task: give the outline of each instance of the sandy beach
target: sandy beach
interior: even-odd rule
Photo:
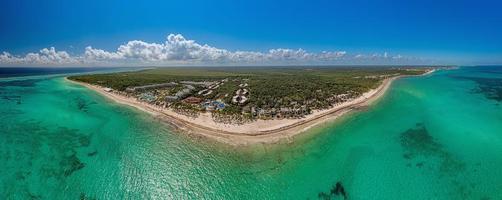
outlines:
[[[106,92],[103,87],[75,81],[67,79],[66,80],[86,87],[97,92],[102,95],[111,99],[118,103],[128,105],[149,113],[172,126],[178,131],[182,132],[195,136],[202,136],[235,146],[257,144],[262,143],[266,144],[271,143],[277,143],[284,140],[289,141],[295,136],[302,133],[315,126],[337,118],[350,111],[358,108],[366,106],[383,96],[390,86],[392,82],[403,76],[399,76],[385,79],[378,87],[367,92],[355,99],[336,105],[331,108],[314,112],[306,117],[299,119],[285,119],[257,120],[247,123],[239,125],[218,123],[213,120],[210,113],[202,113],[196,118],[186,116],[177,113],[169,109],[163,108],[140,101],[135,98],[125,96],[112,92]]]

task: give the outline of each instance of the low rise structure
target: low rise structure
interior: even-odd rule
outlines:
[[[167,83],[155,84],[142,86],[130,87],[126,88],[126,91],[129,92],[133,92],[144,91],[146,90],[159,88],[164,87],[172,87],[178,85],[178,84],[174,82],[171,82]]]
[[[201,100],[203,99],[196,97],[189,97],[185,99],[184,98],[183,102],[191,104],[197,104],[203,101]]]

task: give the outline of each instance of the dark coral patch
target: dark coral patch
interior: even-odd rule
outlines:
[[[36,83],[40,81],[39,79],[29,79],[25,80],[21,80],[5,81],[0,81],[0,87],[14,86],[17,87],[33,87],[37,84]]]
[[[17,95],[4,95],[6,96],[1,96],[2,99],[13,102],[17,102],[15,103],[19,105],[20,103],[21,105],[21,96]]]
[[[75,99],[77,109],[81,111],[86,112],[88,111],[88,108],[89,104],[83,99],[78,97],[76,98]]]
[[[460,79],[468,80],[476,82],[476,83],[478,87],[471,92],[476,93],[482,94],[488,99],[494,100],[498,102],[502,102],[502,79],[498,78],[475,77],[462,76],[453,76],[453,78]]]
[[[87,147],[89,146],[91,142],[91,138],[89,136],[83,135],[80,137],[79,138],[79,142],[82,147]]]
[[[78,199],[83,200],[96,200],[96,198],[93,198],[88,196],[84,193],[81,193],[80,196],[80,198]]]
[[[81,162],[78,158],[74,152],[73,154],[67,157],[60,162],[61,168],[65,177],[69,176],[75,172],[85,167],[85,164]]]
[[[405,151],[402,157],[408,160],[412,160],[418,156],[429,157],[433,156],[440,159],[441,163],[439,170],[442,172],[447,172],[453,170],[463,170],[464,165],[456,159],[448,152],[444,148],[441,144],[434,140],[424,125],[419,122],[416,127],[409,129],[401,134],[400,138],[401,144]],[[421,167],[425,164],[423,162],[419,162],[414,166]]]
[[[421,169],[425,169],[437,171],[439,178],[446,178],[451,179],[452,183],[458,186],[457,188],[458,192],[462,194],[466,193],[464,185],[459,184],[459,180],[456,180],[461,171],[465,171],[465,164],[459,160],[442,145],[433,138],[423,124],[419,123],[413,128],[411,128],[401,133],[400,138],[401,145],[404,149],[403,158],[407,160],[406,168],[414,166]],[[426,168],[422,158],[431,158],[432,161],[437,160],[439,165],[430,165]],[[417,159],[421,159],[418,162]]]
[[[408,130],[402,133],[400,138],[401,144],[408,152],[402,156],[408,159],[412,158],[418,154],[426,154],[441,151],[442,146],[434,140],[427,130],[425,126],[419,123],[415,128],[408,129]]]
[[[324,192],[322,192],[318,193],[318,198],[320,199],[329,200],[338,197],[342,197],[343,199],[347,199],[348,197],[344,187],[340,181],[333,185],[332,187],[329,192],[330,193]]]
[[[341,195],[342,196],[343,196],[345,200],[347,197],[347,195],[345,189],[342,185],[341,182],[337,182],[335,185],[335,187],[331,189],[331,194],[333,194],[337,196]]]
[[[90,158],[91,157],[96,156],[98,152],[96,151],[94,151],[87,154]]]

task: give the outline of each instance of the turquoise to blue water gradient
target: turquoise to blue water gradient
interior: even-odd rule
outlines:
[[[439,71],[427,76],[400,79],[394,82],[386,95],[373,105],[316,128],[297,138],[290,144],[234,148],[170,131],[169,127],[145,113],[113,102],[88,89],[68,82],[61,77],[20,77],[0,80],[0,199],[7,199],[343,199],[341,192],[336,192],[336,182],[344,188],[347,199],[502,199],[502,67],[465,67],[460,69]]]

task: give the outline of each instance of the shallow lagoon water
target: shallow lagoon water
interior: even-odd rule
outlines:
[[[0,81],[0,198],[6,199],[184,199],[344,199],[336,183],[342,185],[347,199],[502,199],[502,114],[501,95],[502,67],[468,67],[457,70],[440,71],[425,77],[406,78],[395,81],[387,94],[374,105],[314,129],[296,139],[293,143],[270,146],[257,146],[244,149],[236,149],[220,144],[171,132],[168,127],[146,114],[129,107],[117,104],[85,88],[67,82],[61,77],[14,78]]]

